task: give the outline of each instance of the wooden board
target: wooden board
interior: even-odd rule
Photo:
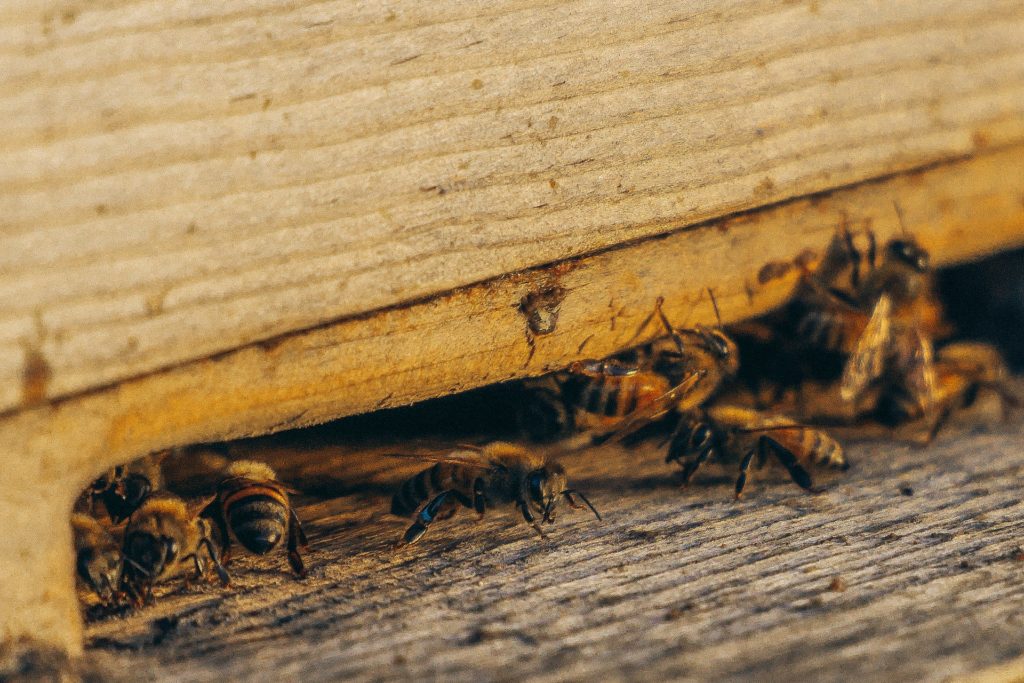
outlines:
[[[260,341],[758,206],[1024,140],[1024,8],[1018,0],[948,0],[908,4],[850,0],[687,2],[548,0],[298,3],[275,0],[89,2],[34,0],[0,6],[0,298],[0,410],[76,394]],[[34,378],[33,392],[22,391],[22,376]]]
[[[12,531],[0,537],[0,575],[8,582],[0,612],[0,641],[30,635],[75,651],[79,641],[79,623],[72,589],[68,511],[77,493],[105,468],[149,452],[180,445],[267,433],[391,405],[398,405],[512,378],[536,374],[583,356],[601,356],[645,337],[637,331],[659,293],[667,298],[667,312],[681,324],[715,321],[704,287],[714,285],[726,321],[760,313],[784,300],[795,279],[793,260],[826,244],[843,215],[857,228],[872,225],[882,239],[899,232],[893,201],[903,206],[907,229],[917,235],[941,264],[1024,242],[1023,148],[1017,147],[794,201],[586,257],[498,279],[405,306],[279,338],[63,400],[0,416],[0,443],[4,443],[4,480],[0,486],[0,516]],[[560,292],[557,326],[549,335],[529,335],[521,304],[525,296]],[[23,380],[22,389],[39,399],[47,365],[41,364]]]
[[[544,542],[512,515],[490,514],[479,524],[470,513],[434,526],[420,544],[396,552],[390,547],[408,522],[386,515],[388,485],[396,480],[396,461],[360,459],[346,443],[350,428],[336,427],[236,445],[235,454],[270,458],[299,482],[318,482],[327,499],[300,507],[315,548],[309,555],[310,578],[298,583],[287,576],[283,559],[240,558],[233,568],[234,588],[177,589],[143,612],[92,624],[86,633],[90,666],[115,680],[265,680],[286,678],[366,680],[584,680],[631,679],[734,680],[940,680],[982,672],[990,682],[1014,680],[1023,675],[1024,631],[1019,615],[1024,593],[1024,507],[1017,482],[1024,469],[1018,450],[1024,427],[1019,421],[976,433],[950,432],[926,450],[887,441],[859,443],[848,451],[855,466],[847,473],[816,473],[826,492],[806,495],[772,467],[755,475],[742,502],[732,500],[732,470],[710,467],[699,483],[681,491],[652,443],[635,450],[590,450],[565,459],[572,483],[589,494],[606,519],[600,524],[586,513],[564,511]]]

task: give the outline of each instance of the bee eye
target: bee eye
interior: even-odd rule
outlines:
[[[169,563],[174,561],[179,551],[178,543],[174,540],[164,538],[165,548],[165,560]]]
[[[543,473],[538,471],[530,474],[528,481],[530,497],[537,501],[543,501],[543,493],[542,488],[545,477]]]
[[[125,468],[122,464],[114,468],[114,474],[115,478],[122,478],[125,472]]]

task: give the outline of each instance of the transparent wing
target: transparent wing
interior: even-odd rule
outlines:
[[[648,424],[661,417],[684,397],[695,389],[698,384],[707,374],[706,370],[700,370],[689,375],[677,385],[648,405],[629,414],[623,421],[619,423],[611,433],[597,440],[602,443],[612,443],[620,441]]]
[[[898,360],[903,376],[905,387],[925,414],[930,414],[934,406],[937,389],[937,377],[934,359],[934,349],[931,339],[915,326],[908,333],[907,339],[900,350]]]
[[[487,468],[491,466],[490,462],[476,446],[462,445],[456,450],[423,450],[408,452],[383,452],[375,454],[387,457],[425,462],[440,462],[482,468]]]
[[[878,378],[883,372],[893,344],[892,321],[892,301],[888,294],[883,294],[879,299],[845,366],[840,386],[841,397],[846,401],[851,401],[859,397],[872,381]]]

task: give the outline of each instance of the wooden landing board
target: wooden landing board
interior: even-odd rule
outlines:
[[[901,3],[848,0],[608,3],[601,0],[452,0],[380,2],[262,0],[89,2],[30,0],[0,6],[0,394],[0,411],[78,393],[286,334],[732,213],[1024,140],[1024,8],[1018,0],[953,0]]]
[[[848,449],[855,466],[848,473],[817,473],[825,493],[804,495],[776,468],[756,473],[742,502],[732,501],[730,471],[711,468],[701,483],[681,492],[651,444],[636,451],[603,450],[580,453],[565,461],[574,485],[587,492],[606,518],[601,524],[585,513],[564,511],[545,542],[511,516],[490,515],[479,525],[468,515],[434,526],[420,544],[394,553],[389,547],[407,524],[386,514],[386,480],[395,480],[394,462],[363,461],[321,434],[286,446],[251,443],[238,451],[273,458],[295,476],[348,483],[350,495],[307,504],[299,510],[315,547],[308,557],[311,577],[300,583],[287,577],[283,558],[262,562],[239,558],[230,592],[208,587],[173,594],[135,615],[88,625],[86,639],[90,662],[108,675],[158,680],[265,680],[282,678],[367,680],[480,679],[593,680],[624,678],[703,680],[931,680],[988,671],[987,681],[1010,681],[1024,672],[1013,660],[1024,653],[1024,507],[1018,483],[1024,468],[1019,452],[1024,426],[1019,422],[973,433],[949,432],[927,450],[886,442],[865,442]],[[358,479],[372,484],[350,492]]]

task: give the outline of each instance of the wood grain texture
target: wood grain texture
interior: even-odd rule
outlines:
[[[512,515],[491,512],[480,524],[469,513],[434,526],[419,545],[393,552],[391,546],[408,522],[386,515],[388,486],[398,481],[405,462],[359,457],[347,442],[345,425],[236,445],[235,455],[268,458],[297,481],[344,488],[351,494],[308,503],[299,508],[313,542],[308,580],[297,582],[288,577],[284,559],[237,558],[233,589],[172,587],[151,609],[87,627],[88,654],[112,679],[193,680],[524,680],[795,680],[936,681],[979,672],[988,681],[1013,681],[1024,672],[1015,660],[1024,653],[1022,517],[1020,441],[1024,433],[1020,422],[975,433],[949,432],[927,450],[888,442],[861,442],[848,450],[855,467],[847,473],[816,474],[826,491],[812,496],[799,491],[779,468],[757,472],[743,501],[732,501],[731,470],[711,468],[690,488],[680,491],[657,448],[589,450],[564,459],[572,483],[588,493],[606,518],[602,524],[583,513],[564,511],[545,542]]]
[[[773,202],[1024,139],[1024,8],[1015,0],[947,0],[917,4],[838,0],[655,3],[548,0],[368,3],[265,0],[69,3],[62,0],[33,0],[0,7],[0,301],[0,410],[76,393],[280,335]],[[25,374],[44,377],[34,394],[20,389]]]
[[[147,453],[175,446],[269,433],[382,407],[399,405],[559,367],[580,356],[602,356],[645,337],[637,332],[658,294],[666,296],[668,313],[682,324],[715,321],[703,287],[714,285],[726,321],[761,313],[786,298],[796,271],[758,282],[765,268],[777,274],[805,250],[824,247],[844,213],[856,228],[871,224],[882,239],[899,231],[892,202],[902,205],[908,226],[943,264],[1024,242],[1024,204],[1021,200],[1024,155],[1018,147],[776,206],[594,255],[512,275],[410,305],[276,339],[60,401],[0,416],[5,481],[0,489],[0,518],[16,521],[0,539],[0,576],[14,578],[0,607],[0,640],[31,634],[74,651],[79,642],[65,520],[76,493],[105,468]],[[528,293],[563,290],[556,330],[529,340],[520,303]]]

